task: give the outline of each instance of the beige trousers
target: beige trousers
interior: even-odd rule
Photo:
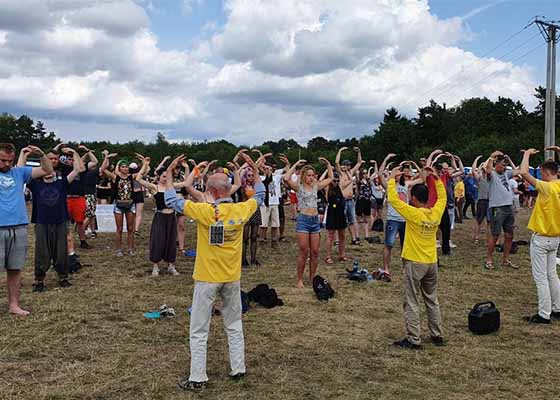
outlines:
[[[420,310],[418,297],[419,293],[421,294],[425,305],[428,318],[428,325],[430,336],[435,337],[442,336],[440,307],[437,296],[437,264],[421,264],[403,259],[403,273],[402,298],[405,322],[408,340],[414,344],[420,344],[421,340],[420,335]]]

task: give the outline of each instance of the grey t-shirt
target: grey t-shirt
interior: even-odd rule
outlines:
[[[488,200],[489,198],[489,190],[490,184],[488,180],[485,176],[482,176],[480,180],[478,182],[478,200]]]
[[[490,184],[489,189],[489,208],[497,207],[506,206],[511,206],[513,203],[513,194],[510,187],[509,182],[513,175],[511,170],[507,170],[504,174],[499,174],[493,171],[489,177]]]
[[[389,203],[387,213],[387,220],[405,222],[405,220]],[[396,188],[400,199],[407,203],[408,203],[408,192],[407,187],[403,185],[397,184]]]

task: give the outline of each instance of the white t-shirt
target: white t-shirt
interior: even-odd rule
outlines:
[[[509,182],[509,186],[510,188],[514,199],[519,199],[519,194],[514,192],[518,189],[518,182],[514,179],[510,179]]]
[[[269,198],[268,204],[271,206],[280,205],[280,200],[282,192],[281,191],[281,183],[283,179],[284,169],[279,169],[274,172],[272,176],[272,182],[270,182],[268,186]],[[261,181],[264,182],[266,176],[261,176]],[[294,174],[296,177],[298,176]],[[293,181],[293,176],[292,179]]]

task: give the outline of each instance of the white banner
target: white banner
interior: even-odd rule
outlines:
[[[116,232],[116,225],[113,212],[114,208],[114,204],[98,204],[96,209],[96,213],[98,232]],[[127,232],[126,222],[126,218],[123,218],[123,232]]]

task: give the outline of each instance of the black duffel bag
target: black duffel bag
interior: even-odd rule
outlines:
[[[493,333],[498,331],[500,327],[500,312],[492,301],[485,302],[476,304],[470,312],[468,316],[468,322],[469,330],[475,334],[481,335]]]

